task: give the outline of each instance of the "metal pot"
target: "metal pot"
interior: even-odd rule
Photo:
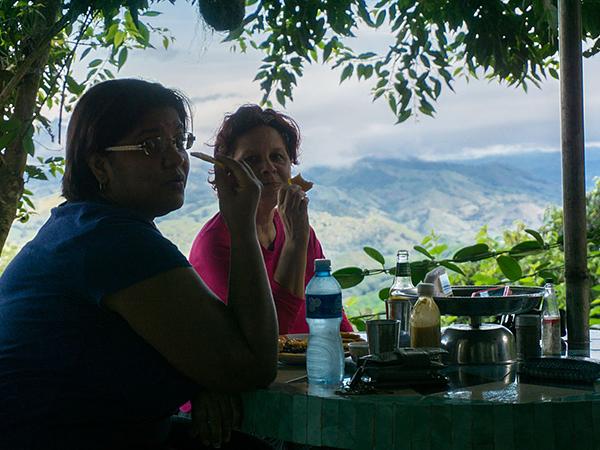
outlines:
[[[448,352],[447,362],[451,364],[503,364],[516,362],[516,352],[514,335],[505,327],[495,324],[482,324],[475,326],[464,324],[455,324],[445,329],[442,335],[441,346]]]

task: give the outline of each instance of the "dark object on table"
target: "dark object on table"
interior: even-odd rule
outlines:
[[[600,361],[592,358],[566,357],[542,357],[530,359],[521,363],[518,368],[518,372],[523,381],[532,380],[547,380],[556,383],[561,383],[570,384],[581,383],[590,384],[595,382],[600,376]]]
[[[532,358],[537,358],[541,356],[541,348],[540,344],[541,334],[541,320],[539,314],[522,314],[517,316],[516,317],[516,337],[517,359],[521,361]]]
[[[446,352],[438,348],[400,348],[395,351],[380,355],[371,355],[361,358],[364,362],[364,374],[370,378],[370,383],[377,385],[384,384],[390,386],[434,384],[447,383],[447,378],[438,372],[445,367],[439,360],[440,356]]]

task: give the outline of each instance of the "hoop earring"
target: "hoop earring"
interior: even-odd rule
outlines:
[[[100,192],[104,192],[106,189],[106,185],[108,185],[104,182],[100,181],[98,183],[99,190]]]

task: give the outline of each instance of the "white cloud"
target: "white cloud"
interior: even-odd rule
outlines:
[[[371,80],[360,82],[352,80],[339,84],[340,71],[319,65],[307,66],[294,93],[294,100],[285,110],[299,122],[303,136],[302,161],[304,166],[349,164],[362,157],[372,155],[415,157],[434,160],[477,157],[481,155],[517,153],[528,150],[557,151],[560,147],[560,114],[558,81],[552,79],[545,81],[541,90],[531,86],[527,95],[522,89],[503,86],[482,80],[458,81],[454,85],[456,93],[445,89],[436,105],[436,119],[420,116],[397,125],[384,100],[371,102]],[[121,76],[137,76],[182,89],[194,102],[195,131],[200,143],[210,141],[224,114],[247,102],[258,102],[262,96],[258,83],[252,81],[263,55],[251,50],[246,54],[230,52],[230,44],[221,44],[222,34],[212,33],[199,23],[195,8],[179,1],[175,6],[164,5],[165,14],[155,20],[155,24],[168,27],[176,35],[176,41],[167,52],[162,49],[132,52]],[[600,139],[600,62],[598,57],[593,60],[586,60],[584,64],[586,136],[588,147],[597,145]],[[384,48],[390,34],[366,30],[351,45],[361,51],[373,47]]]

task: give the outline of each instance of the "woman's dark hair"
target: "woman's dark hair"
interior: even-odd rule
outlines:
[[[191,129],[191,113],[189,101],[183,94],[165,87],[160,84],[137,79],[118,79],[101,82],[95,85],[82,96],[75,107],[69,123],[67,134],[65,171],[62,183],[62,194],[69,201],[93,200],[101,198],[98,182],[87,164],[92,154],[105,152],[106,148],[117,143],[135,129],[141,119],[148,111],[158,108],[171,107],[176,111],[186,130]]]
[[[214,155],[223,154],[230,156],[234,153],[236,142],[242,135],[255,128],[261,126],[268,126],[274,128],[281,136],[286,146],[286,150],[290,159],[293,164],[298,164],[298,157],[300,141],[300,132],[297,124],[291,117],[269,108],[263,109],[259,106],[254,104],[242,105],[235,113],[226,115],[217,133],[214,145]]]

